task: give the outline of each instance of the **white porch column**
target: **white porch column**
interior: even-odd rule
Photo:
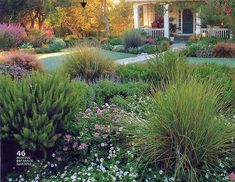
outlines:
[[[196,16],[196,35],[201,35],[201,19],[199,14],[197,11]]]
[[[134,4],[133,6],[134,10],[134,27],[135,29],[139,28],[139,5],[138,4]]]
[[[169,4],[165,4],[164,7],[164,37],[169,38]]]
[[[148,6],[149,5],[145,4],[143,6],[143,26],[144,26],[148,27],[149,25],[149,13]]]

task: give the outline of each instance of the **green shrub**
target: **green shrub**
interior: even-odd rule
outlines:
[[[110,38],[109,41],[110,45],[114,46],[117,45],[121,45],[122,43],[122,39],[118,37],[112,37],[114,38]]]
[[[201,51],[209,51],[207,52],[212,51],[213,53],[213,45],[209,44],[205,44],[201,42],[196,42],[198,43],[194,43],[189,46],[188,47],[188,56],[192,57],[196,57],[198,52]]]
[[[131,81],[136,81],[141,80],[139,81],[144,81],[148,82],[151,77],[152,73],[152,71],[148,63],[139,63],[137,64],[133,64],[121,65],[117,66],[116,70],[116,74],[121,78],[121,80],[126,82]]]
[[[12,48],[16,47],[16,41],[12,35],[10,33],[3,31],[0,30],[0,49],[6,50]]]
[[[159,53],[164,52],[170,49],[170,41],[167,39],[159,39],[156,44],[156,46],[157,52],[161,52]]]
[[[121,97],[125,99],[128,97],[132,97],[136,95],[141,96],[139,95],[143,95],[148,88],[148,84],[141,82],[132,82],[123,84],[115,83],[111,81],[105,80],[103,80],[101,81],[95,85],[93,87],[95,95],[95,102],[99,105],[106,104],[104,103],[109,103],[111,99],[117,96]]]
[[[81,47],[83,48],[78,48],[75,52],[67,57],[68,61],[67,60],[64,66],[64,72],[69,75],[71,79],[77,78],[80,79],[84,80],[88,83],[95,81],[100,78],[109,75],[114,71],[115,67],[115,65],[113,61],[103,53],[101,49],[88,47]]]
[[[34,150],[44,150],[44,157],[46,157],[45,148],[53,147],[54,144],[57,138],[56,135],[60,132],[67,122],[72,120],[81,107],[80,104],[84,94],[84,88],[77,82],[70,82],[69,80],[58,74],[52,75],[36,73],[32,73],[31,76],[26,77],[20,81],[14,80],[6,76],[0,76],[0,118],[1,128],[0,132],[2,138],[9,137],[14,139],[24,148]]]
[[[128,53],[133,54],[137,54],[141,53],[141,50],[139,48],[135,47],[131,47],[128,49]]]
[[[155,45],[147,44],[145,44],[145,45],[141,47],[141,52],[148,53],[149,54],[153,54],[157,52],[157,49]]]
[[[220,99],[221,89],[209,83],[199,83],[194,79],[183,81],[177,81],[168,85],[165,91],[160,91],[153,95],[155,105],[151,105],[153,112],[149,112],[149,117],[145,120],[133,118],[124,128],[124,133],[131,137],[130,143],[137,149],[137,153],[141,158],[140,162],[147,164],[157,164],[168,173],[170,171],[174,171],[176,180],[185,181],[203,181],[205,174],[221,173],[229,167],[228,165],[233,163],[235,154],[235,146],[232,139],[235,135],[235,126],[229,121],[222,117],[220,111],[223,104]],[[220,175],[210,176],[211,181],[220,181]]]
[[[74,46],[79,40],[78,36],[74,35],[69,35],[65,37],[64,42],[65,42],[67,47]]]
[[[136,48],[142,45],[143,43],[143,37],[140,30],[130,30],[126,31],[123,35],[123,43],[126,49],[127,51],[127,49],[133,47],[131,48]]]
[[[62,40],[64,39],[57,38],[53,38],[49,43],[49,47],[51,48],[56,47],[60,47],[62,49],[66,47],[66,43]]]

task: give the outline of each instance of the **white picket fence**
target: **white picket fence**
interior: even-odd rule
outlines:
[[[201,33],[203,37],[205,37],[209,35],[210,33],[211,35],[212,36],[213,36],[221,38],[230,39],[232,35],[230,30],[225,28],[201,28]]]
[[[164,28],[142,28],[142,29],[147,35],[152,37],[153,38],[158,39],[162,37],[164,37]]]

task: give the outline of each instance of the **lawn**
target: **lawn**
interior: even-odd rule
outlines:
[[[235,58],[201,58],[193,57],[189,57],[188,59],[189,63],[196,64],[211,63],[219,64],[223,65],[227,65],[230,66],[235,67]]]
[[[65,49],[61,52],[57,53],[43,54],[39,54],[39,57],[41,61],[42,61],[44,65],[47,70],[53,70],[63,65],[63,61],[64,63],[66,60],[66,56],[67,56],[73,51],[70,49]],[[106,50],[102,50],[103,52],[113,60],[117,60],[131,57],[135,57],[136,55],[126,53],[114,52]]]

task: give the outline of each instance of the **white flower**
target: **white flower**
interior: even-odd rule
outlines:
[[[54,152],[52,155],[53,159],[55,156]]]
[[[164,171],[160,170],[159,173],[161,175],[164,173],[162,172]]]
[[[104,147],[106,145],[103,143],[101,143],[101,147]]]
[[[76,178],[75,174],[74,176],[73,174],[71,177],[72,180],[75,180]]]
[[[209,179],[209,176],[206,172],[205,178],[208,179]]]
[[[221,163],[219,164],[221,168],[224,168],[224,165]]]
[[[8,181],[11,182],[12,180],[12,178],[9,178]]]
[[[112,181],[116,181],[116,177],[112,177]]]
[[[101,164],[104,160],[102,157],[100,160]]]

